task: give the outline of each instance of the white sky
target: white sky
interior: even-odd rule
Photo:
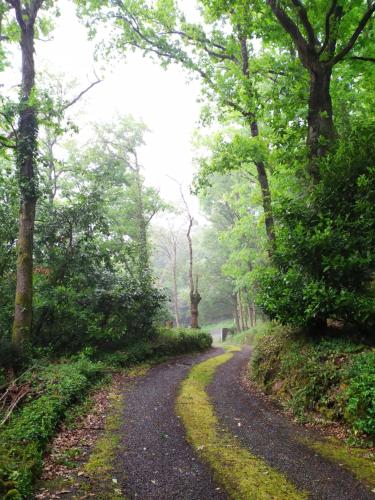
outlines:
[[[95,79],[94,69],[104,81],[91,90],[84,100],[84,106],[78,106],[79,114],[74,121],[81,127],[81,134],[85,136],[85,124],[94,121],[111,121],[116,114],[131,114],[138,119],[142,119],[152,132],[146,136],[146,146],[141,150],[140,158],[143,165],[147,184],[158,188],[163,198],[173,202],[179,199],[178,187],[168,176],[174,177],[187,186],[191,182],[194,168],[192,162],[193,153],[191,145],[192,135],[198,123],[200,109],[197,99],[199,92],[199,82],[188,80],[188,75],[180,67],[172,66],[166,70],[138,54],[131,54],[126,58],[119,56],[117,61],[109,64],[94,61],[94,43],[88,41],[86,29],[76,17],[73,4],[64,0],[61,4],[61,16],[56,21],[52,42],[36,42],[36,56],[37,70],[45,68],[51,73],[64,73],[71,79],[76,79],[82,89]],[[20,78],[19,64],[15,63],[10,74],[6,75],[7,84],[17,84]],[[194,197],[190,200],[194,213],[198,211],[198,201]],[[190,9],[193,5],[195,0],[188,0]]]

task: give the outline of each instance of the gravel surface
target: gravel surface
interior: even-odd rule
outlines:
[[[214,482],[209,468],[198,459],[190,445],[186,442],[184,429],[175,413],[175,403],[180,383],[187,376],[192,365],[221,353],[222,349],[213,349],[202,355],[187,356],[162,364],[151,369],[147,374],[125,388],[124,424],[121,431],[122,439],[121,452],[118,457],[117,476],[125,497],[130,499],[187,500],[214,499],[219,500],[227,498]]]
[[[312,499],[347,500],[374,500],[375,496],[350,474],[338,465],[325,459],[312,450],[297,441],[298,438],[311,437],[315,434],[294,424],[276,410],[274,406],[257,395],[247,391],[239,382],[241,372],[248,361],[250,353],[250,348],[244,348],[242,352],[235,353],[231,360],[218,368],[213,383],[209,386],[208,391],[220,419],[240,440],[244,446],[248,447],[254,454],[264,459],[270,466],[283,473],[300,488],[309,492]]]

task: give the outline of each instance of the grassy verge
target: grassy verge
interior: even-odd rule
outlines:
[[[374,493],[375,491],[375,454],[369,451],[360,449],[355,449],[344,445],[336,439],[331,438],[322,441],[310,440],[303,440],[303,443],[314,450],[321,455],[340,464],[353,473],[355,477],[371,488]]]
[[[0,498],[31,498],[34,480],[40,473],[45,449],[60,423],[78,402],[83,399],[93,385],[110,372],[145,361],[157,361],[166,357],[207,349],[211,344],[212,338],[204,332],[193,332],[181,329],[176,331],[163,330],[153,341],[139,343],[122,352],[113,353],[96,362],[84,355],[44,366],[40,365],[29,371],[22,382],[29,383],[32,388],[30,397],[0,430]]]
[[[262,460],[252,455],[248,450],[243,448],[235,437],[221,428],[205,390],[206,386],[210,383],[217,367],[226,362],[234,355],[230,352],[208,360],[194,367],[187,379],[183,382],[177,404],[177,412],[181,417],[186,429],[188,438],[201,457],[210,464],[216,480],[223,486],[230,498],[263,499],[301,499],[306,497],[303,492],[298,492],[294,486],[281,474],[272,469]]]
[[[242,332],[236,333],[234,335],[230,335],[226,343],[229,345],[254,345],[257,341],[257,340],[263,336],[267,333],[267,324],[263,322],[259,322],[256,326]]]
[[[267,392],[277,397],[302,421],[314,420],[330,422],[339,422],[347,425],[352,431],[353,436],[366,435],[370,440],[375,438],[375,350],[367,346],[333,334],[329,337],[314,339],[299,332],[276,325],[270,325],[268,334],[259,340],[254,351],[251,369],[251,378]]]

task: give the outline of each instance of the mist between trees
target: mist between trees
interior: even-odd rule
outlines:
[[[91,125],[91,139],[83,146],[76,138],[78,131],[74,123],[74,107],[102,79],[95,76],[89,86],[35,71],[35,39],[53,34],[59,2],[4,0],[0,2],[1,67],[11,66],[10,47],[18,47],[22,58],[19,93],[12,91],[1,98],[0,234],[0,324],[3,349],[11,359],[29,349],[47,348],[56,353],[154,335],[154,324],[198,325],[232,318],[237,331],[252,325],[259,314],[318,333],[330,327],[351,328],[365,336],[372,336],[375,317],[374,282],[374,125],[373,108],[374,69],[373,2],[355,0],[344,4],[336,0],[316,2],[232,1],[200,1],[192,23],[182,4],[168,0],[156,2],[78,0],[75,5],[90,38],[98,44],[97,57],[104,66],[125,60],[129,51],[137,51],[164,67],[175,64],[202,84],[202,124],[195,138],[197,173],[192,186],[181,186],[181,207],[173,207],[145,182],[139,153],[148,126],[128,116],[116,116],[111,122]],[[207,222],[197,224],[186,197],[191,188],[198,197]],[[152,224],[156,214],[169,222]]]

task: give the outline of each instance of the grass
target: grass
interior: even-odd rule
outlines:
[[[344,445],[336,439],[331,438],[323,441],[317,441],[309,439],[303,440],[303,444],[308,446],[326,458],[341,464],[347,469],[353,473],[357,479],[361,481],[374,490],[375,488],[375,454],[368,451],[358,449],[354,449]]]
[[[267,334],[268,328],[268,324],[263,322],[258,322],[256,326],[242,332],[236,333],[234,335],[230,335],[227,340],[226,343],[230,345],[254,345],[258,339]]]
[[[264,461],[250,453],[247,449],[243,448],[237,439],[228,432],[222,430],[205,390],[207,386],[211,381],[217,368],[231,359],[234,352],[230,349],[226,353],[199,364],[192,369],[188,377],[182,384],[176,407],[177,411],[185,426],[188,438],[203,460],[209,463],[213,471],[216,481],[223,486],[230,498],[237,499],[259,500],[270,499],[283,499],[294,500],[307,498],[304,492],[300,492],[282,475],[267,465]]]
[[[338,422],[347,426],[356,438],[367,438],[370,445],[375,438],[375,351],[368,346],[354,341],[349,337],[334,332],[318,338],[299,331],[276,324],[271,324],[266,335],[259,339],[253,353],[250,376],[265,392],[279,399],[302,422],[318,420],[329,423]]]
[[[228,319],[230,320],[223,320],[219,322],[216,323],[204,324],[201,328],[206,331],[210,331],[223,328],[233,328],[235,327],[234,323],[232,319]]]
[[[106,419],[105,430],[101,438],[97,441],[88,461],[84,466],[84,470],[90,478],[89,482],[85,484],[86,490],[95,492],[95,498],[106,500],[108,498],[115,500],[119,500],[123,498],[122,492],[118,485],[117,480],[113,475],[114,462],[119,449],[120,441],[119,431],[122,421],[121,417],[124,403],[124,398],[120,391],[116,391],[109,395],[111,402],[111,410]],[[134,377],[143,375],[147,371],[145,367],[143,370],[136,371],[131,375]]]

